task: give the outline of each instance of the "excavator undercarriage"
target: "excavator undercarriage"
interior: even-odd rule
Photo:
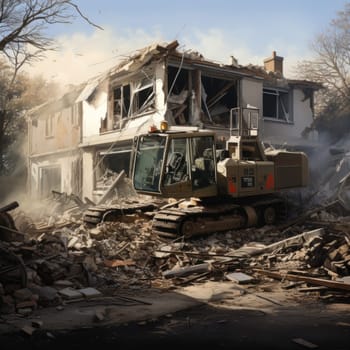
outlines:
[[[248,227],[274,224],[287,219],[287,208],[286,203],[282,197],[272,196],[265,198],[257,198],[238,204],[229,199],[221,200],[221,203],[204,201],[197,203],[193,200],[181,203],[180,207],[176,207],[161,209],[154,214],[152,226],[154,232],[161,236],[175,238],[181,236],[187,238],[199,235],[204,235],[210,233],[244,228]]]

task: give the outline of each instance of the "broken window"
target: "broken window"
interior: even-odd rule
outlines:
[[[289,92],[275,89],[263,89],[263,117],[266,118],[273,119],[286,122],[293,122],[293,120],[290,112],[289,103]]]
[[[137,83],[134,92],[133,90],[134,110],[136,115],[146,113],[154,110],[155,106],[155,102],[154,85],[152,80],[148,78],[144,78],[142,81]]]
[[[124,85],[122,86],[114,87],[113,90],[113,129],[119,129],[123,127],[123,123],[122,120],[128,118],[130,115],[130,85]]]
[[[101,158],[98,158],[101,163],[101,168],[105,169],[109,169],[110,171],[118,173],[124,170],[128,173],[129,173],[129,169],[130,157],[131,152],[130,149],[124,150],[125,149],[122,149],[118,150],[111,150],[107,152],[100,152],[100,157],[101,157],[102,157],[102,162],[101,162]]]
[[[49,197],[51,193],[51,191],[54,191],[61,192],[61,170],[60,166],[47,166],[49,167],[44,167],[40,168],[40,185],[39,189],[40,197],[43,198]]]
[[[123,171],[125,171],[128,175],[129,171],[131,152],[131,145],[126,145],[124,146],[117,146],[114,148],[106,150],[102,150],[95,153],[95,163],[94,170],[95,168],[94,179],[94,190],[98,192],[101,191],[105,191],[106,184],[110,185],[111,179],[115,177],[115,175]]]
[[[237,95],[236,80],[226,80],[202,75],[202,92],[201,90],[202,98],[202,117],[204,122],[209,122],[223,126],[228,127],[230,123],[230,110],[235,107],[237,107]]]
[[[122,129],[126,126],[126,121],[133,117],[155,110],[155,101],[154,84],[153,80],[147,77],[139,81],[128,84],[113,87],[113,129]],[[101,125],[101,130],[103,129],[103,125]]]

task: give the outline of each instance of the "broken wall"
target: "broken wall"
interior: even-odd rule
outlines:
[[[89,137],[89,136],[98,134],[100,130],[101,121],[105,120],[107,117],[107,92],[101,92],[95,99],[94,103],[90,103],[86,101],[83,101],[83,119],[82,132],[83,138]]]
[[[59,154],[32,159],[31,160],[31,170],[29,175],[30,177],[30,196],[35,199],[40,198],[46,198],[50,196],[52,190],[60,192],[79,194],[81,191],[81,157],[79,152],[75,150],[75,152]]]

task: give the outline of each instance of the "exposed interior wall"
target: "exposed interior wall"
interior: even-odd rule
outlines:
[[[231,78],[225,78],[221,75],[217,75],[203,71],[201,74],[201,84],[202,82],[201,91],[202,96],[201,113],[201,119],[207,125],[213,124],[215,126],[229,127],[230,123],[230,113],[231,109],[236,107],[239,105],[237,79]]]
[[[168,88],[167,107],[167,118],[172,125],[185,125],[204,126],[210,128],[210,126],[226,128],[229,126],[229,122],[230,110],[239,105],[239,78],[231,75],[226,76],[221,72],[210,71],[203,68],[196,67],[196,69],[186,66],[182,67],[180,66],[172,65],[167,67],[167,84]]]

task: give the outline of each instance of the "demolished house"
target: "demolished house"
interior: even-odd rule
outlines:
[[[29,116],[29,191],[33,197],[45,198],[51,190],[70,193],[99,202],[114,175],[124,171],[128,175],[133,136],[145,132],[153,125],[158,125],[164,119],[169,125],[194,126],[217,131],[217,142],[225,142],[229,136],[230,113],[233,108],[253,106],[259,110],[259,126],[260,138],[268,145],[287,145],[291,147],[303,145],[317,145],[317,135],[309,134],[309,141],[300,136],[304,130],[311,125],[314,116],[313,103],[314,92],[320,88],[319,84],[301,80],[288,80],[283,75],[283,58],[273,52],[272,56],[264,61],[264,67],[238,65],[234,58],[231,64],[221,64],[205,59],[199,52],[187,51],[180,52],[178,41],[148,46],[99,77],[83,84],[56,101],[45,104],[32,111]]]
[[[208,284],[225,281],[232,294],[222,293],[221,298],[212,298],[211,303],[221,307],[224,299],[229,300],[230,306],[251,305],[251,295],[267,303],[285,307],[288,300],[309,304],[311,292],[322,301],[341,300],[349,296],[350,285],[348,279],[350,268],[349,241],[349,221],[322,221],[327,211],[317,208],[279,227],[268,226],[216,233],[203,239],[190,241],[164,240],[151,229],[149,217],[124,215],[123,220],[111,222],[105,221],[91,228],[82,221],[81,212],[67,211],[57,219],[33,223],[20,226],[21,212],[14,214],[16,226],[7,212],[16,210],[18,202],[0,208],[0,219],[12,236],[1,245],[0,274],[0,309],[3,319],[29,336],[41,329],[52,329],[58,311],[69,317],[70,304],[79,318],[79,328],[84,314],[93,327],[115,323],[110,311],[121,310],[126,316],[134,305],[152,305],[143,295],[145,288],[157,288],[163,291],[180,290],[195,283]],[[103,75],[74,88],[57,101],[47,103],[31,111],[29,118],[29,186],[32,196],[44,198],[53,192],[59,195],[66,193],[79,204],[83,197],[98,203],[107,197],[112,185],[128,173],[133,137],[165,119],[172,126],[198,126],[216,131],[219,141],[225,141],[228,136],[231,110],[236,107],[253,106],[259,109],[260,136],[266,144],[279,145],[286,143],[291,147],[311,145],[313,140],[304,140],[301,136],[303,130],[311,124],[313,117],[313,94],[320,86],[311,82],[283,79],[282,58],[274,54],[265,61],[265,67],[241,66],[234,62],[230,65],[222,65],[206,60],[197,53],[177,51],[178,42],[162,45],[158,44],[148,47]],[[45,319],[44,309],[53,306],[54,314]],[[283,304],[274,301],[281,291],[286,297]],[[133,291],[132,297],[124,291],[128,288]],[[36,317],[35,328],[30,322],[32,317]],[[239,284],[233,293],[231,284]],[[124,319],[120,317],[117,322],[122,325]],[[136,298],[138,288],[142,297]],[[346,173],[340,170],[339,179]],[[22,239],[13,238],[14,233]]]

